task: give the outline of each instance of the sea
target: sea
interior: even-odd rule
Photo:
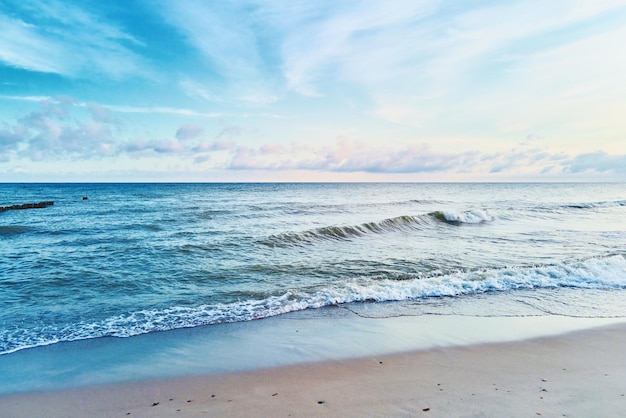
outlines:
[[[236,183],[0,184],[0,206],[53,201],[49,207],[0,211],[0,359],[42,347],[74,341],[125,338],[171,330],[218,326],[227,323],[244,323],[293,313],[339,307],[365,318],[420,316],[626,318],[626,183]]]

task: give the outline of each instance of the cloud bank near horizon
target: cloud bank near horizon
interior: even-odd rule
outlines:
[[[316,172],[357,173],[459,173],[468,172],[488,174],[493,173],[611,173],[622,176],[626,171],[626,155],[610,155],[601,151],[571,155],[562,152],[552,153],[536,146],[531,136],[519,142],[518,147],[505,152],[490,153],[477,150],[462,152],[442,152],[431,149],[427,143],[393,145],[391,140],[386,146],[361,142],[339,137],[331,144],[317,145],[294,141],[288,144],[266,143],[253,147],[238,143],[235,139],[242,135],[242,129],[235,126],[225,126],[211,138],[201,126],[188,123],[181,125],[172,135],[159,138],[143,137],[124,137],[124,124],[109,108],[95,103],[83,104],[66,97],[54,100],[42,98],[39,109],[18,117],[16,123],[0,128],[0,153],[4,156],[14,156],[34,162],[66,160],[106,160],[113,161],[121,156],[138,161],[150,159],[160,155],[174,155],[181,159],[186,160],[200,172],[209,169],[244,171],[284,171],[303,170]],[[222,154],[214,165],[210,164],[212,154]],[[75,113],[83,113],[82,120]]]

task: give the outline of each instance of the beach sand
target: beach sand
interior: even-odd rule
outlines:
[[[289,417],[363,417],[414,416],[433,417],[609,417],[626,416],[626,323],[561,335],[513,342],[442,348],[365,358],[297,365],[244,372],[163,379],[89,387],[55,392],[14,394],[0,397],[0,417],[169,417],[182,416]]]

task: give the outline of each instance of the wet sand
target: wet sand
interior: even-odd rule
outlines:
[[[7,395],[0,397],[0,416],[5,417],[163,417],[182,416],[293,417],[351,416],[497,417],[565,416],[577,417],[626,416],[626,323],[522,341],[441,348],[363,358],[303,364],[243,372],[151,380],[87,387],[78,389]]]

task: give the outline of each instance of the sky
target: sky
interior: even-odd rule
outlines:
[[[0,182],[302,181],[626,181],[626,0],[526,0],[522,1],[396,0],[391,2],[356,0],[257,0],[226,1],[176,0],[0,0]]]

